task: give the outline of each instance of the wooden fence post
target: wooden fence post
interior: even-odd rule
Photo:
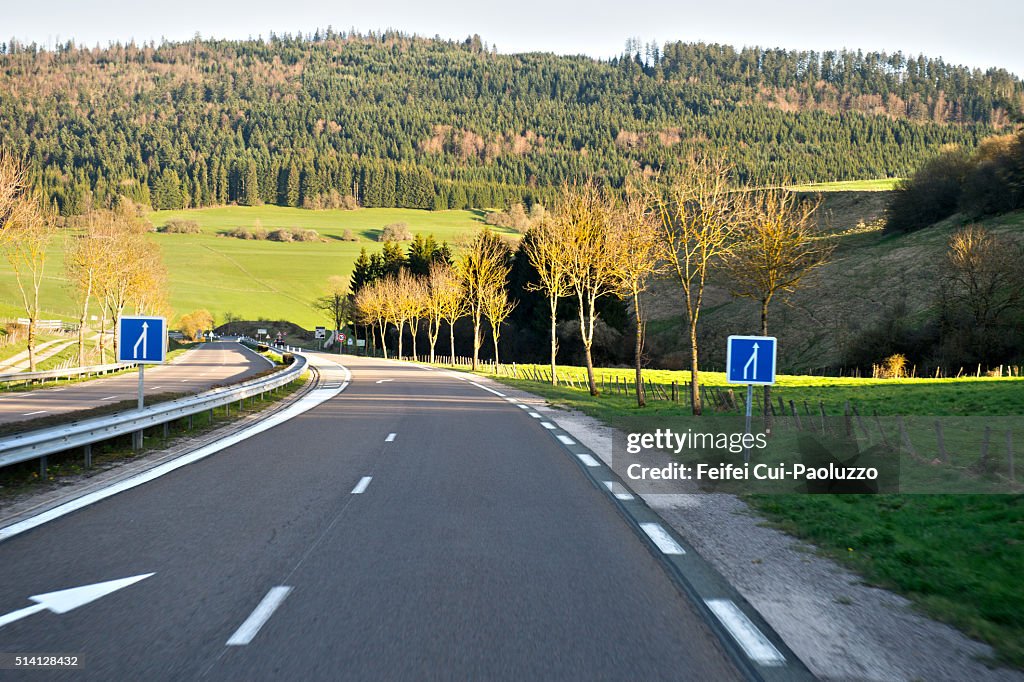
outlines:
[[[1007,430],[1006,435],[1006,441],[1008,464],[1008,474],[1011,482],[1015,482],[1015,477],[1014,456],[1012,434],[1012,430]]]

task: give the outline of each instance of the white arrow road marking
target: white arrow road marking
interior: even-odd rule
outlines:
[[[139,359],[139,346],[142,345],[142,354],[143,358],[147,357],[147,338],[148,322],[143,322],[142,327],[142,332],[139,338],[136,342],[133,348],[133,359]]]
[[[756,379],[757,375],[757,367],[758,345],[756,341],[753,345],[753,350],[750,358],[744,366],[743,373],[743,378],[748,380],[748,371],[753,364],[753,370],[751,379]]]
[[[709,599],[705,601],[707,605],[739,644],[750,659],[762,665],[769,666],[777,666],[785,664],[785,658],[735,604],[730,599]]]
[[[365,492],[369,485],[372,479],[372,476],[363,476],[360,480],[355,487],[351,492],[351,494],[361,494]]]
[[[292,590],[292,586],[276,586],[269,591],[246,620],[241,625],[226,643],[227,646],[240,646],[249,644],[263,626],[273,614]]]
[[[394,380],[392,379],[381,379],[376,382],[377,384],[381,384],[387,382],[391,382]]]
[[[45,610],[58,614],[63,614],[151,576],[155,573],[148,573],[125,578],[35,595],[28,598],[37,604],[0,616],[0,627],[4,626],[38,612]]]

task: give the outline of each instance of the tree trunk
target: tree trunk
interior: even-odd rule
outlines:
[[[642,359],[643,337],[643,331],[638,292],[634,292],[633,296],[634,300],[634,307],[635,329],[636,336],[635,341],[635,359],[636,393],[637,403],[639,407],[645,407],[646,403],[645,392],[641,365]]]
[[[768,336],[768,307],[770,302],[770,298],[766,298],[761,301],[761,336]],[[763,388],[763,414],[766,418],[770,416],[771,386],[767,384]]]
[[[449,322],[450,328],[450,361],[453,366],[455,365],[455,352],[454,329],[454,324],[455,320],[454,319]]]
[[[29,362],[29,372],[36,372],[35,346],[36,328],[36,321],[35,317],[31,317],[29,320],[27,342],[27,346]]]
[[[403,360],[403,339],[405,323],[405,320],[400,320],[397,326],[398,333],[397,350],[397,360]]]
[[[388,356],[386,342],[386,322],[381,321],[380,326],[380,337],[382,350],[384,359],[388,359]]]
[[[553,386],[557,386],[557,369],[556,365],[557,349],[557,299],[550,299],[551,307],[551,382]]]
[[[480,332],[481,323],[479,317],[475,317],[474,320],[473,347],[472,365],[471,368],[474,372],[477,370],[479,351],[482,342]]]
[[[494,345],[494,362],[495,372],[499,362],[498,345],[499,337],[496,331],[492,328],[492,334]]]
[[[429,356],[431,365],[435,363],[435,350],[437,339],[439,335],[440,325],[440,320],[437,321],[435,326],[433,321],[428,321],[428,335],[430,343],[430,351]]]
[[[702,407],[699,389],[698,348],[696,329],[691,320],[689,325],[691,353],[691,394],[692,414],[698,416],[702,414]]]
[[[592,396],[598,396],[594,375],[591,349],[593,336],[593,330],[595,310],[595,301],[589,300],[589,335],[587,324],[582,298],[580,298],[580,313],[581,335],[584,347],[589,391]]]
[[[412,351],[413,361],[417,361],[417,343],[418,319],[416,320],[410,320],[409,325],[411,335],[412,339]]]
[[[78,361],[79,367],[85,366],[85,337],[84,332],[87,313],[84,312],[80,319],[80,324],[77,336],[78,340]]]

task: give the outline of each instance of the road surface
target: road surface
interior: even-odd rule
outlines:
[[[225,341],[208,343],[186,352],[175,363],[158,366],[149,366],[145,371],[145,391],[147,395],[166,393],[194,393],[219,385],[235,382],[269,368],[270,364],[263,357],[238,343]],[[53,384],[30,391],[0,392],[0,423],[19,422],[77,410],[89,409],[136,398],[138,389],[138,374],[133,372],[111,377],[64,385]]]
[[[559,445],[528,412],[443,372],[345,355],[353,379],[349,389],[304,414],[198,462],[0,543],[0,617],[32,605],[29,596],[126,577],[153,575],[64,614],[39,610],[0,627],[0,651],[79,655],[80,670],[48,672],[48,679],[245,680],[626,680],[733,680],[739,676],[720,644],[644,544]]]

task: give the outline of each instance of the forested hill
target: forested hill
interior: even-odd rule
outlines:
[[[816,181],[906,175],[946,143],[973,147],[980,138],[1006,125],[1024,103],[1024,83],[1002,70],[976,71],[935,60],[881,54],[788,52],[697,44],[633,45],[622,57],[607,61],[542,54],[503,55],[489,49],[476,37],[460,43],[393,34],[347,35],[328,31],[305,37],[273,36],[267,41],[194,41],[88,49],[66,44],[51,52],[15,43],[0,45],[0,142],[28,154],[44,188],[65,215],[123,194],[161,209],[233,202],[316,206],[342,204],[350,194],[364,205],[439,208],[498,206],[519,200],[550,200],[554,188],[565,178],[596,175],[617,183],[634,168],[670,169],[689,148],[723,151],[748,180]]]

